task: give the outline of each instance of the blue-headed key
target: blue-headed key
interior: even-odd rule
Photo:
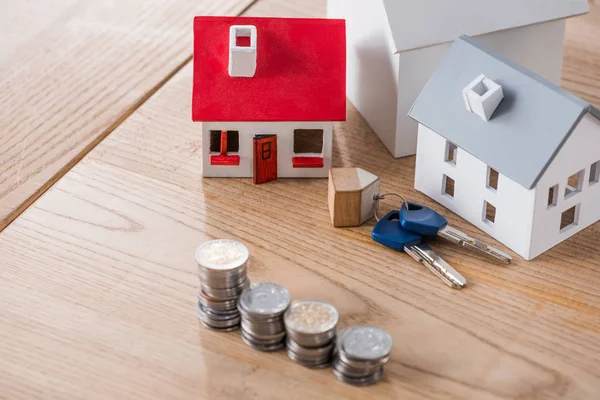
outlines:
[[[401,228],[399,217],[400,212],[394,209],[377,222],[372,232],[372,238],[377,242],[387,247],[397,251],[404,251],[417,261],[423,264],[442,280],[445,283],[453,288],[460,289],[466,286],[466,279],[434,252],[430,247],[425,244],[421,243],[421,235]]]
[[[458,230],[449,226],[446,218],[430,208],[416,203],[407,202],[402,205],[399,214],[400,225],[405,229],[426,237],[432,237],[439,236],[455,244],[481,252],[498,260],[509,263],[513,260],[511,256],[477,239],[473,238]]]

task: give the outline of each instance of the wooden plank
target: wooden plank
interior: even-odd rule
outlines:
[[[0,145],[0,231],[142,103],[176,71],[192,57],[192,17],[197,14],[238,14],[253,0],[127,0],[123,1],[83,0],[34,0],[25,2],[3,1],[0,5],[0,74],[0,123],[3,139]]]
[[[383,249],[368,237],[373,221],[360,228],[334,229],[327,213],[327,180],[280,180],[267,185],[253,186],[250,179],[200,179],[200,126],[189,120],[191,69],[188,65],[0,235],[0,368],[0,395],[13,399],[47,397],[65,398],[278,399],[346,398],[433,399],[594,399],[600,391],[600,252],[597,243],[600,227],[598,223],[530,263],[517,259],[509,266],[499,265],[439,241],[435,249],[471,281],[464,291],[451,290],[407,256]],[[295,298],[318,298],[335,304],[341,315],[340,325],[373,324],[388,330],[394,338],[393,355],[381,384],[359,389],[339,383],[329,370],[307,370],[288,360],[284,353],[264,354],[244,346],[238,332],[223,334],[202,329],[195,317],[196,278],[193,251],[201,241],[228,236],[245,242],[251,250],[249,274],[252,281],[275,281],[287,287]],[[348,122],[334,127],[334,166],[359,166],[380,176],[383,191],[396,191],[425,204],[433,204],[412,189],[415,159],[393,160],[354,108],[350,106]],[[250,13],[304,15],[285,0],[261,0]],[[450,223],[478,238],[489,238],[449,212]],[[586,25],[600,10],[597,5],[583,23],[598,38],[600,24]],[[587,68],[566,65],[573,68],[597,71],[600,57],[592,54]],[[322,1],[315,0],[314,12],[322,11]],[[581,80],[566,74],[565,82]],[[396,204],[384,203],[382,213]]]

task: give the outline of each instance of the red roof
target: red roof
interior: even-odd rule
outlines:
[[[344,20],[322,19],[233,17],[196,17],[194,21],[194,67],[192,109],[192,120],[197,121],[342,121],[346,119],[346,49]],[[254,77],[230,77],[228,71],[229,43],[229,30],[231,25],[255,25],[257,32],[257,67]]]

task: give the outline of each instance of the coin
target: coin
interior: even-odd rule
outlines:
[[[266,326],[250,322],[242,316],[241,322],[243,329],[247,331],[253,335],[257,337],[271,338],[272,337],[279,337],[283,338],[286,334],[286,333],[282,326],[278,327],[270,324]]]
[[[306,367],[315,369],[328,367],[331,364],[329,358],[317,359],[311,360],[302,358],[296,353],[295,353],[288,348],[286,353],[290,359]]]
[[[339,317],[337,310],[331,305],[324,302],[312,300],[302,300],[300,301],[294,301],[284,315],[284,320],[286,325],[289,329],[301,334],[316,334],[326,332],[336,327]]]
[[[291,297],[288,290],[278,284],[263,282],[250,285],[250,287],[244,290],[240,296],[238,305],[241,311],[245,312],[259,318],[261,317],[270,318],[280,315],[287,309],[291,301]]]
[[[275,351],[281,349],[285,347],[285,341],[283,340],[277,343],[273,344],[264,344],[251,338],[249,338],[247,334],[246,335],[242,329],[242,340],[249,346],[257,350],[264,351]]]
[[[335,357],[333,363],[333,367],[342,373],[350,377],[363,377],[374,373],[381,368],[382,364],[379,364],[366,367],[362,366],[358,367],[347,363],[338,357]]]
[[[196,251],[195,257],[199,267],[209,270],[218,271],[230,271],[245,266],[249,256],[248,249],[241,243],[235,240],[223,239],[207,241],[199,247]]]
[[[359,326],[350,328],[343,336],[340,341],[342,351],[348,358],[353,359],[367,361],[376,361],[384,359],[390,355],[392,347],[392,338],[388,333],[374,326]]]
[[[331,343],[322,347],[314,347],[310,348],[301,346],[294,341],[288,338],[286,342],[287,347],[292,351],[296,353],[305,357],[312,358],[326,357],[330,357],[333,349],[334,345],[335,344]]]
[[[383,367],[373,374],[369,375],[365,377],[356,378],[345,375],[334,368],[332,370],[334,374],[340,381],[357,386],[365,386],[372,385],[376,383],[381,379],[383,372]]]
[[[214,288],[205,284],[201,281],[201,288],[204,293],[210,297],[214,299],[225,301],[234,299],[238,298],[243,291],[251,285],[247,279],[237,286],[229,288],[224,289],[220,288]]]

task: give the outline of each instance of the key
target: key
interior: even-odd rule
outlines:
[[[432,209],[425,206],[410,202],[407,202],[402,205],[399,216],[401,226],[405,229],[419,234],[426,237],[432,237],[439,236],[455,244],[481,252],[496,259],[506,263],[510,263],[512,259],[510,255],[488,245],[482,241],[471,237],[460,231],[449,226],[447,219]]]
[[[404,251],[417,261],[423,264],[442,280],[447,285],[456,289],[461,289],[466,286],[466,279],[433,251],[428,245],[421,243],[421,235],[404,229],[400,225],[399,214],[399,210],[392,210],[380,220],[375,226],[372,232],[372,238],[377,242],[387,247],[397,251]]]

